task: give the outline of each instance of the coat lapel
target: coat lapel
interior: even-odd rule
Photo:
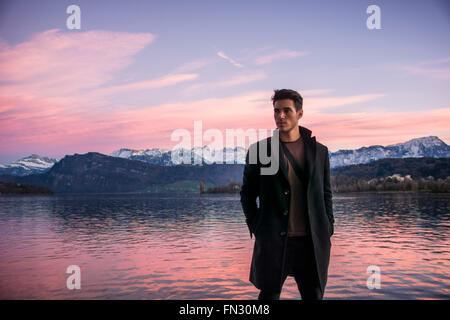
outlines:
[[[283,160],[285,160],[284,157],[283,151],[281,145],[281,141],[280,139],[279,150],[279,158],[278,156],[279,162],[279,167],[284,175],[286,181],[289,181],[288,176],[288,170],[287,163]]]
[[[304,139],[305,153],[307,172],[308,170],[308,187],[312,178],[314,171],[316,163],[316,137],[311,137],[312,132],[308,129],[301,126],[299,126],[300,132],[300,133]]]

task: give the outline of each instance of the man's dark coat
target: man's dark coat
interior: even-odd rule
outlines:
[[[242,206],[250,233],[255,235],[255,241],[250,273],[250,280],[258,289],[276,292],[280,292],[282,287],[281,278],[285,260],[290,202],[290,186],[288,180],[287,164],[283,160],[281,144],[279,150],[279,169],[275,175],[260,175],[260,167],[269,167],[271,163],[262,165],[258,151],[262,140],[250,146],[249,151],[255,148],[258,155],[256,164],[249,163],[249,152],[247,155],[243,178],[243,183],[240,194]],[[305,127],[299,126],[300,134],[304,142],[307,174],[307,204],[311,234],[313,242],[317,270],[321,289],[323,295],[326,284],[331,246],[330,238],[334,231],[334,220],[332,204],[332,193],[330,183],[330,168],[328,151],[327,147],[316,141],[316,137],[311,137],[311,131]],[[267,155],[271,155],[271,136],[267,139]],[[256,200],[259,196],[259,208]]]

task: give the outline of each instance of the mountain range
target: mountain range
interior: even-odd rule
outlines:
[[[197,163],[208,164],[216,163],[215,159],[221,159],[221,163],[234,164],[245,164],[246,150],[245,148],[239,147],[233,148],[213,149],[208,146],[202,147],[195,147],[191,149],[176,149],[173,151],[166,149],[152,148],[154,149],[137,150],[124,148],[114,151],[110,154],[111,156],[135,160],[139,160],[154,164],[169,166],[181,164],[183,155],[187,154],[191,164]],[[174,153],[174,157],[175,161],[172,160],[172,153]]]
[[[36,154],[32,154],[32,155],[25,157],[6,165],[0,165],[0,174],[8,174],[18,176],[23,176],[31,174],[40,173],[44,172],[50,169],[58,160],[56,159],[43,156],[40,156]]]
[[[335,168],[349,165],[370,163],[377,160],[389,158],[417,158],[421,157],[442,158],[446,158],[450,157],[450,147],[436,136],[430,136],[410,140],[404,143],[400,143],[386,146],[376,145],[368,147],[364,147],[354,150],[340,150],[330,154],[330,164],[331,168]]]
[[[450,147],[436,136],[430,136],[410,140],[404,143],[400,143],[386,146],[376,145],[361,148],[353,150],[341,150],[330,153],[330,164],[331,168],[335,168],[357,164],[363,164],[386,158],[416,158],[421,157],[442,158],[446,158],[450,157]],[[190,159],[190,163],[213,164],[216,155],[222,160],[222,164],[244,164],[245,160],[246,152],[245,148],[237,147],[233,149],[229,148],[221,150],[211,149],[207,146],[203,147],[195,147],[190,150],[182,149],[177,149],[173,151],[166,149],[155,148],[142,150],[138,150],[123,148],[112,152],[110,156],[124,159],[137,160],[150,164],[164,166],[174,166],[181,163],[172,160],[172,152],[176,152],[177,155],[187,154]],[[43,173],[49,170],[59,161],[53,158],[43,157],[33,154],[33,155],[20,159],[7,165],[0,165],[0,174],[6,174],[18,176],[23,176],[32,174]]]
[[[238,181],[242,179],[243,165],[229,164],[215,164],[199,166],[188,165],[162,166],[145,162],[115,157],[93,152],[66,156],[45,172],[26,176],[0,175],[0,181],[50,187],[54,191],[60,193],[104,193],[145,191],[156,186],[165,186],[178,183],[182,181],[188,181],[195,184],[195,189],[198,190],[198,182],[201,181],[209,185],[219,185],[228,184],[231,180]]]
[[[226,185],[233,182],[242,183],[244,164],[219,164],[163,166],[140,161],[104,155],[99,153],[90,152],[85,154],[78,154],[66,156],[55,164],[51,169],[43,173],[22,176],[0,175],[0,181],[7,183],[15,183],[17,187],[27,184],[49,188],[57,193],[105,193],[179,191],[198,191],[202,183],[209,188]],[[450,158],[427,158],[384,159],[365,164],[353,165],[336,168],[331,170],[331,176],[341,181],[343,176],[370,179],[384,177],[393,175],[409,177],[415,180],[425,178],[450,180]]]
[[[400,143],[386,146],[376,145],[367,147],[363,147],[355,150],[340,150],[330,154],[330,164],[331,168],[335,168],[355,164],[362,164],[386,158],[434,157],[435,158],[450,157],[450,147],[436,136],[430,136],[410,140],[404,143]],[[112,152],[111,156],[144,161],[155,164],[166,165],[174,165],[171,159],[171,150],[157,148],[144,150],[122,149]],[[246,149],[239,147],[234,149],[210,150],[208,146],[201,148],[193,148],[191,151],[191,159],[193,164],[194,157],[203,157],[203,163],[210,163],[214,159],[210,155],[214,151],[219,153],[222,152],[223,157],[220,157],[224,163],[227,159],[226,156],[236,164],[245,164]]]

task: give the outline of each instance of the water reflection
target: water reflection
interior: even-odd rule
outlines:
[[[34,196],[0,197],[0,298],[127,299],[255,299],[258,291],[248,280],[253,242],[246,229],[238,195],[159,194],[147,195],[131,194],[103,195]],[[383,194],[336,195],[333,202],[336,221],[325,299],[359,298],[366,299],[396,299],[449,298],[449,258],[448,229],[450,224],[449,195],[387,193]],[[66,290],[66,267],[73,264],[81,267],[81,290]],[[380,266],[381,272],[381,289],[369,290],[366,285],[368,265]],[[300,299],[294,279],[289,276],[281,294],[282,299]]]

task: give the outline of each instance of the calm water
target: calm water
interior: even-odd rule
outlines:
[[[219,195],[203,196],[186,194],[174,195],[120,195],[24,196],[0,197],[0,299],[23,299],[255,299],[259,291],[248,281],[254,239],[250,239],[244,220],[238,195]],[[409,299],[450,298],[450,250],[449,237],[450,215],[450,195],[410,194],[334,195],[334,206],[336,221],[325,299]],[[68,290],[66,286],[66,267],[77,264],[81,269],[81,290]],[[379,266],[381,273],[381,288],[369,290],[366,285],[368,265]],[[294,278],[288,276],[282,291],[281,299],[300,299]]]

